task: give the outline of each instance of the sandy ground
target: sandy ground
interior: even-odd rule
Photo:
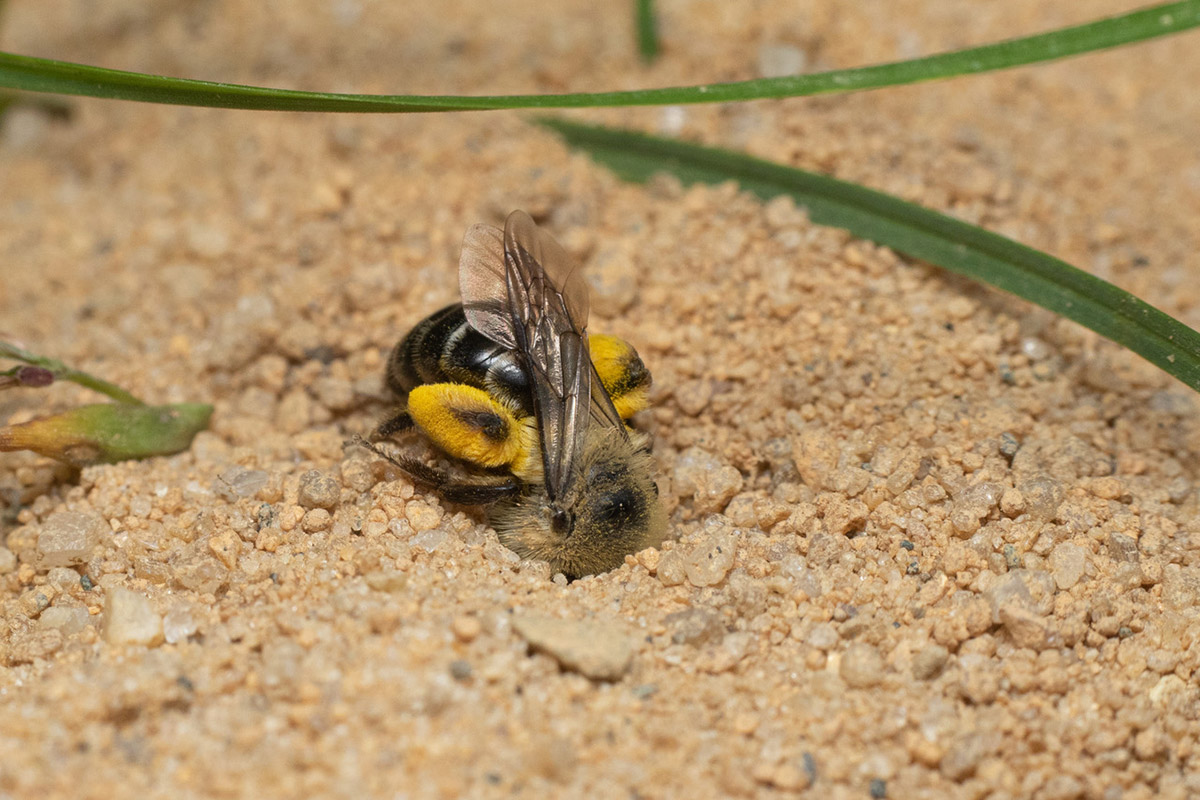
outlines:
[[[154,402],[214,401],[213,427],[179,456],[68,473],[29,453],[0,455],[0,797],[230,796],[703,798],[1180,798],[1200,796],[1200,404],[1188,389],[1077,325],[808,221],[790,202],[757,203],[729,187],[625,186],[516,114],[369,117],[230,112],[77,100],[67,123],[24,109],[7,116],[0,141],[0,329],[37,350],[99,373]],[[10,2],[0,44],[15,51],[202,78],[330,90],[464,92],[628,88],[754,77],[766,70],[852,66],[974,44],[1130,9],[1133,3],[744,3],[663,1],[665,56],[649,69],[638,64],[625,3],[538,4],[331,2]],[[722,107],[575,114],[725,145],[876,186],[1003,232],[1119,283],[1200,328],[1199,68],[1195,35],[1050,66],[873,94]],[[379,380],[388,349],[415,321],[456,297],[454,264],[463,231],[518,207],[532,212],[583,262],[594,281],[593,327],[634,341],[655,375],[654,407],[639,423],[654,434],[671,539],[609,574],[570,583],[504,549],[481,519],[421,493],[342,440],[370,428],[388,408]],[[0,396],[0,418],[14,421],[96,398],[73,386]]]

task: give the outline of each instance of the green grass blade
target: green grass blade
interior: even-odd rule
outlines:
[[[636,27],[639,51],[644,62],[653,61],[659,53],[658,23],[653,0],[634,0]]]
[[[1033,36],[902,62],[804,75],[695,86],[616,92],[543,95],[451,96],[329,94],[170,78],[0,52],[0,88],[183,105],[266,110],[361,112],[421,112],[502,109],[625,106],[725,102],[864,90],[1009,68],[1071,56],[1189,30],[1200,25],[1200,0],[1183,0]]]
[[[633,132],[544,118],[541,122],[564,137],[570,146],[580,149],[627,180],[642,182],[659,172],[671,173],[686,183],[718,183],[731,180],[763,199],[786,194],[807,209],[812,221],[846,229],[853,234],[1009,292],[1081,324],[1135,352],[1194,389],[1200,391],[1200,334],[1131,294],[1047,254],[943,214],[858,185],[736,153]]]

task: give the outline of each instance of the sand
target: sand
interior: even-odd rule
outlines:
[[[183,109],[77,99],[67,122],[24,108],[6,116],[0,138],[0,329],[33,349],[98,373],[153,402],[213,401],[213,426],[181,455],[70,472],[31,454],[0,455],[0,797],[444,797],[1173,798],[1200,797],[1200,407],[1193,392],[1113,344],[1024,303],[811,222],[788,201],[761,204],[730,187],[626,186],[515,113],[370,117]],[[974,44],[1127,10],[1133,3],[1046,4],[1025,0],[989,7],[897,0],[888,4],[663,2],[664,57],[640,66],[625,4],[364,3],[8,3],[0,43],[7,50],[192,77],[329,90],[463,92],[628,88],[754,77],[776,69],[856,66]],[[703,108],[577,112],[571,116],[699,139],[865,183],[992,228],[1111,280],[1200,328],[1200,158],[1195,35],[1053,65],[863,95]],[[592,327],[633,341],[654,374],[653,407],[638,423],[654,435],[670,540],[607,574],[571,582],[504,549],[477,513],[445,505],[342,441],[370,429],[390,408],[380,380],[388,349],[418,319],[456,298],[457,247],[468,224],[499,223],[511,208],[528,209],[584,264],[594,284]],[[0,394],[0,419],[15,421],[97,398],[76,386]]]

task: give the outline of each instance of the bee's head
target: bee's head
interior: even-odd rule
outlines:
[[[559,502],[550,502],[544,492],[536,492],[514,504],[496,509],[494,520],[502,542],[523,557],[547,560],[553,570],[574,577],[602,572],[621,566],[626,555],[660,544],[665,532],[665,514],[659,501],[652,459],[645,448],[645,438],[638,433],[626,438],[619,429],[598,427],[589,435],[579,462],[580,476],[572,495]]]

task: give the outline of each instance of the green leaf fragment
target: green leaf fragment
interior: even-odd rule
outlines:
[[[938,212],[865,187],[738,153],[625,130],[579,124],[559,119],[543,119],[539,122],[561,134],[570,146],[580,149],[627,181],[644,182],[657,173],[671,173],[687,184],[733,182],[764,200],[785,194],[807,209],[813,222],[843,228],[855,235],[1017,295],[1076,322],[1132,350],[1194,389],[1200,391],[1200,333],[1120,288],[1040,251]]]
[[[75,466],[123,461],[177,453],[189,447],[195,434],[207,427],[214,407],[207,404],[186,403],[173,405],[153,406],[125,404],[99,404],[83,406],[55,415],[0,428],[0,451],[30,450]]]

